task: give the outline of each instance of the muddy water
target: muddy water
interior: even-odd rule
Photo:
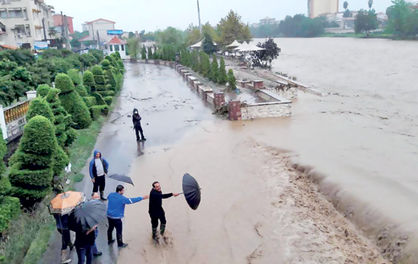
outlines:
[[[297,76],[299,81],[312,86],[324,92],[325,96],[319,97],[301,94],[294,108],[294,116],[283,126],[274,126],[278,121],[255,121],[257,125],[265,128],[258,136],[262,140],[270,144],[290,149],[298,153],[300,162],[313,166],[316,172],[324,177],[321,185],[329,195],[339,201],[338,205],[365,230],[377,238],[396,234],[396,240],[402,244],[407,237],[412,248],[417,247],[418,220],[418,43],[405,41],[321,38],[319,39],[275,39],[282,50],[280,57],[273,65],[273,70]],[[410,253],[417,250],[408,249]]]

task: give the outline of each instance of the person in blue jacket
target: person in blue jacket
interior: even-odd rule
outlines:
[[[93,158],[90,162],[89,167],[89,172],[91,179],[93,183],[93,189],[92,193],[98,192],[100,189],[100,197],[103,201],[107,199],[104,197],[105,181],[105,177],[108,171],[109,163],[103,158],[102,157],[101,152],[100,152],[96,150],[95,149]]]
[[[128,198],[124,196],[124,186],[118,185],[116,188],[116,192],[109,194],[108,199],[108,203],[107,216],[109,225],[107,233],[108,239],[108,245],[115,241],[112,235],[113,231],[116,227],[116,235],[118,247],[125,248],[128,244],[123,242],[122,235],[122,219],[124,216],[125,205],[130,204],[134,204],[150,197],[147,195],[141,196],[134,198]]]

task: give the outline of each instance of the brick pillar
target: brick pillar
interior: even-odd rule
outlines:
[[[263,81],[259,80],[257,80],[253,81],[254,90],[255,89],[262,89],[264,86]]]
[[[229,120],[241,120],[241,102],[239,101],[230,101],[228,105],[228,112]]]
[[[224,93],[215,93],[214,96],[214,101],[215,109],[217,109],[224,105],[225,103],[225,98]]]

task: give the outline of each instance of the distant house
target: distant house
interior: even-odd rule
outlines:
[[[125,41],[121,39],[117,36],[115,36],[105,44],[105,53],[108,55],[113,54],[111,53],[119,52],[120,55],[122,59],[129,59],[129,57],[127,54],[127,46]]]

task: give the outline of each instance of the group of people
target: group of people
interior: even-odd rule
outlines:
[[[132,198],[128,198],[124,196],[125,189],[123,185],[117,185],[115,192],[109,194],[107,198],[104,197],[105,183],[105,178],[108,172],[109,164],[102,156],[101,152],[96,150],[94,153],[94,157],[89,164],[89,169],[91,180],[93,183],[93,190],[92,199],[100,199],[107,202],[107,217],[108,223],[107,236],[108,244],[111,245],[116,241],[119,248],[125,248],[128,244],[124,243],[122,234],[124,213],[126,205],[137,203],[145,199],[149,199],[149,214],[151,219],[152,231],[152,238],[157,242],[159,235],[164,237],[166,226],[166,222],[165,213],[162,207],[162,200],[174,196],[178,196],[178,193],[169,193],[163,194],[160,183],[156,181],[152,183],[152,188],[149,195],[144,195]],[[76,237],[74,245],[71,244],[70,233],[68,226],[68,214],[57,218],[57,229],[62,235],[62,263],[67,263],[71,262],[68,252],[75,246],[77,252],[79,264],[92,263],[92,259],[103,254],[97,248],[95,241],[98,235],[98,226],[94,226],[89,230],[82,230],[76,231]],[[114,239],[113,234],[114,229],[116,229],[116,240]],[[157,230],[160,221],[160,231]]]

